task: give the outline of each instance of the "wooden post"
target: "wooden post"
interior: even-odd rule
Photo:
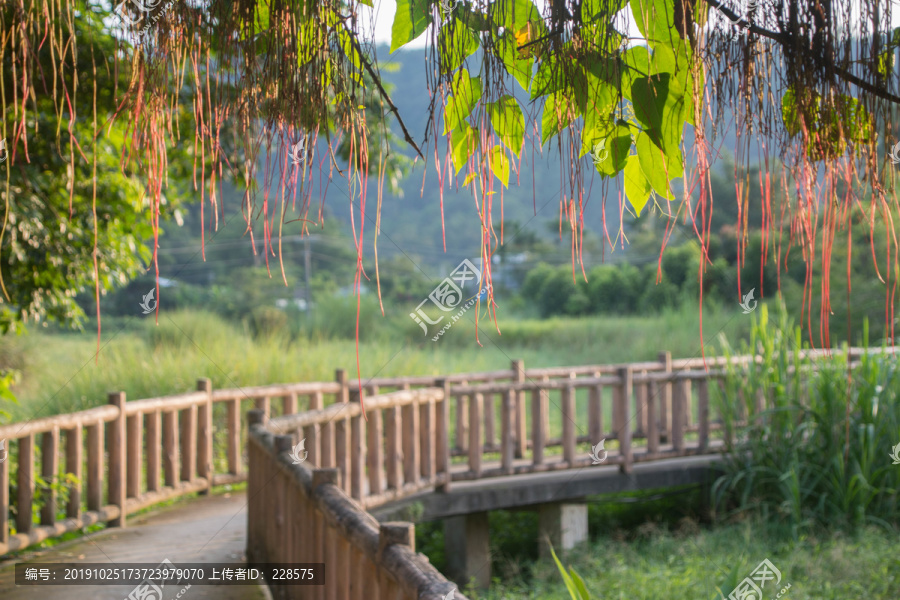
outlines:
[[[648,402],[646,406],[648,427],[647,436],[647,450],[649,455],[655,455],[659,450],[659,433],[657,416],[656,411],[659,389],[659,385],[652,381],[649,383]]]
[[[577,418],[576,411],[576,389],[570,384],[562,389],[562,437],[564,461],[571,467],[575,465],[576,439],[576,428],[575,419]]]
[[[334,403],[346,403],[350,401],[349,394],[349,387],[347,373],[345,369],[335,369],[335,380],[340,386],[340,390],[336,393]]]
[[[160,487],[159,483],[160,477],[162,442],[161,417],[160,409],[156,409],[146,415],[146,419],[147,437],[146,441],[147,461],[147,491],[150,492],[158,491]]]
[[[549,389],[545,389],[542,393],[541,401],[543,404],[543,410],[542,408],[544,419],[543,428],[545,436],[544,440],[544,444],[546,444],[548,439],[553,436],[551,434],[549,410],[549,402],[550,394]],[[549,383],[551,379],[546,375],[542,376],[542,383]]]
[[[646,416],[646,405],[648,401],[648,382],[642,382],[635,387],[636,397],[636,412],[635,417],[636,428],[639,436],[646,436],[647,431]],[[641,375],[646,375],[648,371],[641,371]]]
[[[362,414],[351,417],[350,454],[351,470],[350,468],[351,486],[351,496],[358,500],[362,499],[364,476],[365,478],[366,450],[363,428],[364,421]],[[360,390],[355,390],[350,392],[350,402],[360,403]]]
[[[521,458],[525,456],[527,447],[527,430],[526,407],[526,399],[524,391],[517,391],[514,408],[515,412],[515,458]],[[523,384],[525,381],[525,374],[524,361],[520,359],[512,360],[513,381],[518,384]]]
[[[420,471],[420,462],[418,441],[419,429],[419,419],[420,413],[418,401],[403,407],[402,412],[402,442],[404,477],[405,482],[412,483],[418,483]]]
[[[87,427],[88,435],[87,488],[87,510],[96,512],[102,508],[102,488],[104,468],[104,425],[101,420]]]
[[[198,406],[198,438],[199,444],[197,462],[197,471],[200,478],[207,479],[207,488],[201,492],[207,495],[212,487],[212,482],[214,473],[213,468],[213,410],[212,381],[207,378],[199,378],[197,382],[197,390],[207,394],[206,402]]]
[[[350,455],[350,428],[348,419],[344,415],[335,418],[334,427],[334,442],[335,458],[334,465],[340,470],[343,490],[350,496],[351,490],[350,486],[351,480],[348,459]],[[341,386],[335,397],[335,403],[349,403],[349,389],[346,372],[342,369],[335,369],[335,381]]]
[[[658,429],[662,438],[667,442],[671,442],[671,415],[673,387],[671,382],[665,382],[662,386],[659,401],[659,425]],[[662,371],[668,374],[672,373],[672,360],[670,352],[667,351],[658,353],[658,360],[662,365]]]
[[[78,482],[68,487],[69,496],[66,511],[67,519],[78,519],[81,515],[83,464],[83,429],[80,423],[66,432],[66,472],[72,474]],[[0,501],[0,506],[8,505]],[[0,530],[2,530],[2,524],[0,524]],[[0,543],[3,543],[1,538]]]
[[[242,470],[241,433],[241,416],[240,407],[241,401],[239,397],[227,400],[227,453],[229,469],[230,473],[236,475],[241,474]]]
[[[302,432],[299,434],[304,441],[305,446],[305,451],[308,453],[307,458],[307,466],[312,467],[321,467],[319,449],[318,428],[318,424],[309,424],[302,428]]]
[[[7,545],[9,541],[9,535],[8,518],[10,502],[9,487],[9,449],[8,444],[11,440],[4,440],[5,444],[4,453],[0,462],[0,545]]]
[[[672,441],[675,452],[681,454],[684,450],[685,408],[687,391],[686,386],[687,380],[681,379],[676,381],[674,387],[672,411]]]
[[[141,412],[133,415],[126,417],[127,445],[126,454],[127,454],[126,469],[126,496],[130,498],[138,498],[141,494],[141,487],[143,440],[143,416]]]
[[[255,398],[255,409],[263,411],[266,421],[270,416],[271,405],[270,402],[270,397],[264,396],[265,397]]]
[[[484,413],[484,429],[485,445],[489,447],[495,446],[495,417],[496,405],[495,394],[491,393],[484,394],[484,403],[483,407]]]
[[[698,440],[699,451],[703,453],[708,450],[709,434],[709,396],[708,379],[704,378],[699,381],[698,390],[698,421],[699,425]]]
[[[43,433],[41,457],[42,463],[42,478],[49,483],[55,483],[59,470],[59,439],[60,433],[57,426],[51,430]],[[40,511],[40,524],[51,526],[56,523],[57,493],[53,486],[48,490],[44,490],[47,499]]]
[[[442,388],[443,394],[436,412],[436,456],[435,465],[438,478],[441,482],[435,489],[439,492],[446,492],[450,490],[451,476],[451,463],[449,437],[449,420],[450,384],[445,380],[436,380],[436,386]]]
[[[621,383],[619,384],[620,392],[617,399],[620,404],[619,413],[622,418],[620,429],[616,432],[619,440],[620,451],[623,461],[620,465],[620,471],[624,474],[629,474],[632,472],[633,460],[633,456],[631,444],[632,438],[631,426],[628,416],[628,408],[631,403],[631,399],[633,391],[632,374],[632,370],[631,365],[619,368],[618,373]]]
[[[17,533],[30,533],[32,529],[32,504],[34,496],[34,435],[30,434],[18,439],[18,464],[17,483],[18,487],[17,494],[17,508],[16,527]]]
[[[178,474],[179,452],[177,443],[178,435],[178,412],[175,410],[170,410],[162,413],[163,460],[164,484],[166,487],[175,488],[178,486]]]
[[[110,431],[109,440],[109,463],[108,502],[120,508],[120,517],[109,522],[109,527],[126,527],[126,521],[126,442],[126,422],[125,407],[126,397],[124,392],[113,392],[108,395],[109,403],[115,405],[118,410],[118,415],[115,420],[109,422]]]
[[[465,451],[467,448],[467,435],[469,424],[469,416],[468,407],[465,395],[457,395],[452,397],[455,401],[455,444],[458,449]]]
[[[436,429],[435,418],[436,408],[434,399],[430,399],[419,406],[420,416],[420,435],[419,439],[421,456],[420,464],[422,477],[427,481],[433,480],[436,476],[436,454],[435,449]]]
[[[480,393],[475,393],[468,396],[469,404],[469,413],[471,426],[469,430],[469,445],[468,462],[469,470],[474,473],[476,477],[480,477],[482,466],[483,447],[481,425],[481,416],[483,409],[483,395]]]
[[[386,471],[387,484],[389,489],[398,490],[402,487],[402,443],[400,427],[400,409],[396,405],[385,409],[385,420],[386,450],[385,454],[386,462]]]
[[[514,433],[516,392],[512,389],[507,389],[502,396],[501,413],[501,467],[504,473],[512,474],[514,470],[513,460],[514,456]]]
[[[544,447],[546,436],[544,425],[543,411],[547,410],[547,405],[544,401],[544,392],[540,389],[532,390],[532,401],[531,405],[532,417],[532,456],[534,465],[539,465],[543,464],[544,456]]]
[[[372,495],[381,494],[384,488],[384,459],[382,446],[383,442],[383,418],[381,409],[377,409],[370,412],[366,430],[368,454],[367,466],[368,470],[369,492]]]
[[[295,393],[291,393],[286,395],[282,399],[282,411],[284,415],[289,415],[297,413],[298,403],[298,395]]]
[[[181,418],[180,438],[181,442],[181,481],[194,481],[197,452],[197,405],[192,405],[182,411]]]
[[[602,385],[594,385],[589,388],[589,433],[590,441],[592,446],[598,443],[602,439],[604,439],[603,430],[602,398],[603,390]],[[595,377],[599,375],[599,373],[595,373]]]

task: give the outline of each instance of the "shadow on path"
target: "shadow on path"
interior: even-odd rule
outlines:
[[[20,562],[37,566],[41,563],[104,563],[121,567],[128,563],[161,563],[166,558],[177,566],[181,563],[240,563],[245,561],[244,552],[246,544],[246,493],[239,493],[195,498],[142,516],[129,519],[127,528],[106,530],[47,550],[39,550],[24,557]],[[0,599],[9,600],[126,600],[135,585],[15,586],[13,564],[0,564]],[[264,600],[266,596],[259,585],[193,585],[181,595],[180,600],[215,599],[220,600]],[[162,600],[172,600],[183,587],[166,585]]]

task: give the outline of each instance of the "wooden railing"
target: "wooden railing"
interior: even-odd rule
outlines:
[[[664,352],[657,361],[627,364],[525,369],[521,361],[513,361],[510,369],[483,373],[370,379],[361,386],[339,369],[333,382],[296,383],[213,391],[208,380],[198,379],[197,392],[126,402],[123,391],[109,394],[108,405],[74,413],[0,426],[8,454],[0,459],[0,555],[97,523],[124,527],[128,514],[167,499],[247,479],[244,452],[253,453],[245,416],[251,407],[257,410],[268,433],[296,443],[303,438],[308,455],[302,467],[338,473],[329,485],[339,488],[352,505],[368,509],[425,489],[447,490],[453,481],[589,466],[593,462],[586,449],[605,438],[608,442],[606,464],[614,464],[627,474],[637,462],[721,451],[724,444],[719,416],[710,407],[710,387],[723,377],[724,359],[673,360]],[[64,482],[69,473],[77,483],[44,487],[36,525],[32,514],[37,480]],[[64,509],[57,506],[59,493],[68,493]],[[744,356],[731,361],[745,364],[757,358]],[[869,349],[852,349],[851,361]],[[364,398],[368,418],[362,416],[360,399]],[[810,357],[822,356],[824,351],[807,351]],[[7,519],[14,505],[14,524]],[[755,408],[765,408],[764,398]]]

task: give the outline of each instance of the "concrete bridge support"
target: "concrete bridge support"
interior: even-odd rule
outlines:
[[[479,588],[486,589],[490,586],[491,576],[491,560],[488,518],[488,512],[478,512],[465,515],[449,517],[444,520],[445,551],[448,574],[462,589],[473,578]]]
[[[550,545],[551,543],[558,556],[572,549],[579,544],[588,540],[588,512],[586,504],[555,503],[546,503],[539,506],[539,553],[542,558],[551,558]]]

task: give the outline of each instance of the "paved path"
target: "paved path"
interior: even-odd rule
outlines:
[[[83,539],[46,550],[40,550],[24,558],[23,562],[33,564],[50,562],[123,564],[128,563],[161,563],[165,558],[174,563],[244,562],[245,534],[247,518],[245,493],[196,498],[129,520],[127,529],[103,531]],[[0,564],[0,599],[5,600],[124,600],[135,586],[15,586],[13,566]],[[265,596],[259,585],[194,585],[181,595],[180,600],[264,600]],[[165,586],[163,600],[172,600],[181,589]]]

